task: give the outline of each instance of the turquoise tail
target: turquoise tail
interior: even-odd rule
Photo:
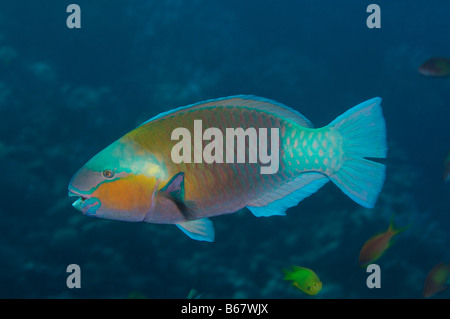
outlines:
[[[339,131],[343,139],[344,161],[339,170],[334,173],[329,177],[346,195],[359,204],[368,208],[373,208],[384,184],[385,176],[385,165],[364,158],[386,158],[387,152],[385,121],[382,112],[381,105],[381,98],[377,97],[357,105],[340,116],[327,126]]]

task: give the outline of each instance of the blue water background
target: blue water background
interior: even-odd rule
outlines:
[[[72,1],[24,1],[0,0],[0,162],[1,166],[0,235],[0,298],[126,298],[136,296],[151,298],[186,298],[193,288],[204,298],[421,298],[424,280],[429,270],[439,262],[450,262],[450,185],[443,182],[443,161],[450,147],[450,78],[422,77],[416,70],[422,62],[433,56],[450,56],[450,3],[445,1],[377,1],[381,8],[381,29],[368,29],[366,8],[373,1],[203,0],[94,1],[76,0],[81,9],[81,29],[68,29],[66,8]],[[318,127],[326,125],[349,108],[372,97],[382,96],[389,146],[386,182],[375,209],[365,209],[353,202],[331,183],[287,212],[285,217],[256,218],[249,211],[213,218],[217,239],[213,244],[191,240],[175,226],[118,222],[89,218],[76,211],[67,195],[67,185],[74,172],[97,152],[141,123],[163,111],[203,100],[237,94],[252,94],[273,99],[298,110]],[[366,240],[387,228],[393,213],[397,227],[412,226],[395,238],[395,242],[377,262],[382,270],[382,288],[370,290],[366,285],[367,272],[358,266],[359,251]],[[285,281],[281,269],[296,265],[312,268],[323,281],[323,290],[314,297],[307,296]],[[81,289],[68,289],[66,266],[77,263],[81,268]],[[450,291],[444,291],[436,298],[450,298]]]

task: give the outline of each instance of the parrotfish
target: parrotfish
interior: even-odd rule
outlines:
[[[443,173],[444,181],[448,182],[449,180],[450,182],[450,151],[449,151],[445,159],[444,164],[444,175]]]
[[[359,264],[362,268],[372,263],[381,257],[389,247],[393,244],[392,239],[394,236],[410,227],[410,225],[400,229],[395,229],[393,222],[393,215],[391,221],[387,230],[370,238],[363,246],[360,252],[359,259]]]
[[[441,262],[431,269],[427,276],[424,284],[423,293],[423,298],[428,298],[440,292],[441,292],[447,288],[446,283],[447,285],[450,274],[450,264],[445,264]]]
[[[419,73],[425,76],[440,77],[450,76],[450,60],[449,58],[439,57],[433,57],[435,58],[431,58],[423,63],[418,69]]]
[[[233,213],[246,207],[256,216],[285,215],[285,211],[313,193],[331,180],[348,196],[363,207],[373,208],[385,180],[385,165],[371,160],[377,158],[385,158],[387,153],[385,124],[380,103],[382,98],[373,98],[352,108],[325,127],[313,128],[311,122],[298,112],[280,103],[261,97],[240,95],[201,102],[172,110],[151,118],[101,151],[80,168],[69,183],[69,196],[77,196],[73,206],[87,216],[124,221],[166,224],[175,224],[192,239],[214,242],[214,229],[209,217]],[[197,130],[201,124],[203,136]],[[229,136],[230,131],[236,134]]]
[[[310,269],[303,267],[296,266],[292,266],[292,271],[288,270],[283,270],[285,275],[284,280],[289,280],[293,282],[292,284],[299,289],[305,293],[309,295],[315,295],[321,291],[322,287],[322,283],[316,273]]]

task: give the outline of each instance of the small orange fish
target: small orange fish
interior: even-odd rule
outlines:
[[[444,179],[446,182],[450,181],[450,151],[449,151],[444,162]]]
[[[450,59],[441,57],[433,57],[435,58],[431,58],[423,63],[418,69],[419,73],[425,76],[438,77],[442,77],[449,76],[450,74]]]
[[[385,251],[393,244],[391,241],[392,237],[403,231],[409,227],[409,226],[399,229],[395,229],[393,223],[393,215],[391,221],[389,227],[386,231],[376,235],[369,239],[363,246],[360,252],[359,259],[359,264],[362,268],[372,263],[382,256]]]
[[[437,293],[441,292],[447,288],[446,284],[450,274],[450,264],[445,265],[442,261],[434,267],[428,274],[424,283],[423,296],[424,298],[428,298]]]

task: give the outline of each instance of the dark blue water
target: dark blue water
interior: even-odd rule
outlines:
[[[450,262],[450,185],[442,180],[444,158],[450,147],[450,78],[422,77],[416,70],[422,62],[433,56],[450,56],[450,3],[442,1],[377,1],[381,9],[381,29],[368,29],[366,23],[368,1],[242,1],[238,0],[140,1],[75,1],[81,8],[81,29],[68,29],[66,7],[74,1],[23,1],[1,0],[0,8],[0,161],[2,172],[0,211],[0,298],[126,298],[135,295],[151,298],[186,298],[193,288],[204,298],[421,298],[425,275],[439,262]],[[118,222],[89,218],[76,211],[67,195],[67,184],[75,171],[97,152],[139,124],[163,111],[203,100],[238,94],[252,94],[277,100],[299,111],[318,127],[326,125],[349,108],[372,97],[382,96],[388,136],[387,178],[375,209],[365,209],[353,202],[331,183],[289,210],[286,217],[257,218],[247,211],[215,218],[216,238],[215,243],[197,242],[187,237],[175,226]],[[359,251],[366,240],[387,228],[393,213],[397,227],[412,226],[395,238],[395,242],[377,262],[382,272],[380,289],[366,287],[367,272],[358,266]],[[313,269],[323,282],[323,290],[314,297],[307,296],[283,280],[282,269],[295,264]],[[69,289],[66,284],[68,264],[78,264],[81,270],[81,288]],[[434,297],[449,298],[450,292],[444,291]]]

